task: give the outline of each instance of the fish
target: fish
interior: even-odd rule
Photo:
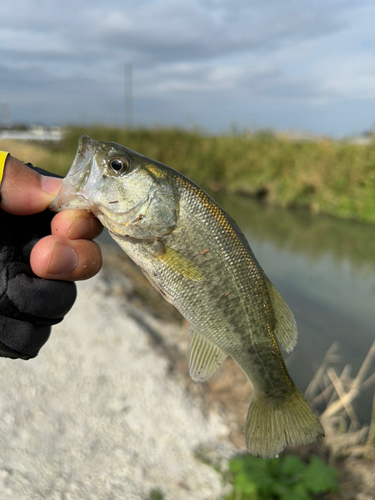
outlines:
[[[176,307],[190,324],[191,335],[189,369],[192,380],[203,383],[214,373],[228,356],[232,357],[250,380],[253,390],[246,421],[245,437],[248,453],[265,459],[275,457],[289,444],[307,445],[324,435],[323,426],[289,375],[279,346],[289,353],[297,343],[297,328],[294,316],[259,264],[242,232],[233,219],[199,186],[172,168],[113,142],[99,142],[81,135],[75,158],[56,198],[50,206],[51,210],[58,211],[73,209],[90,211],[97,217],[115,241],[140,268],[151,283],[165,299]]]

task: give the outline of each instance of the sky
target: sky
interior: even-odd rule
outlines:
[[[125,109],[125,68],[132,67],[132,122],[134,126],[175,126],[200,129],[215,133],[237,130],[272,129],[276,131],[300,131],[337,137],[359,134],[375,126],[375,3],[371,0],[109,0],[13,0],[3,3],[0,33],[0,120],[3,124],[9,111],[11,123],[39,123],[48,125],[104,123],[124,126],[130,118]]]

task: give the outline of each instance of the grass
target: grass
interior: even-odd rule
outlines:
[[[305,141],[293,142],[268,132],[248,133],[233,135],[210,135],[195,131],[184,131],[180,129],[144,128],[129,130],[99,126],[86,128],[69,128],[63,141],[48,147],[26,144],[20,154],[14,143],[8,147],[15,156],[64,175],[72,162],[77,147],[78,137],[82,134],[86,134],[99,141],[114,141],[171,166],[186,175],[203,188],[262,197],[271,204],[283,207],[305,207],[316,213],[320,212],[343,218],[359,220],[368,223],[375,223],[375,142],[364,146],[326,139],[309,142]]]

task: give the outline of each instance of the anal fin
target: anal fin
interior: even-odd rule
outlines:
[[[203,382],[209,379],[210,377],[227,357],[227,354],[214,344],[196,331],[191,326],[190,331],[192,338],[190,346],[191,350],[189,364],[190,375],[193,380],[197,382]]]

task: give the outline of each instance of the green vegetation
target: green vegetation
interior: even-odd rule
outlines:
[[[78,138],[81,134],[86,134],[99,141],[114,141],[171,166],[180,171],[204,188],[233,193],[239,193],[261,197],[273,205],[285,207],[305,207],[315,212],[321,212],[344,218],[355,219],[371,223],[375,223],[375,142],[368,145],[357,145],[327,139],[314,141],[292,141],[266,132],[214,136],[194,131],[184,131],[179,129],[145,128],[130,130],[99,126],[87,128],[69,128],[66,137],[61,143],[49,146],[49,155],[41,154],[40,147],[37,157],[39,166],[64,174],[70,166],[76,150]],[[31,157],[27,160],[36,162]]]
[[[158,489],[152,489],[151,491],[150,489],[149,495],[147,499],[148,500],[163,500],[164,498],[164,494]]]
[[[313,455],[308,465],[295,456],[290,455],[275,459],[263,460],[246,455],[231,459],[229,465],[233,483],[233,493],[225,500],[310,500],[324,497],[320,495],[339,489],[335,478],[338,472]]]

